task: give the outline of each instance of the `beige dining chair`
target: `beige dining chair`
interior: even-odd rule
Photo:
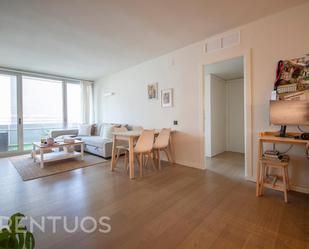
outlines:
[[[143,174],[143,168],[147,163],[149,158],[155,171],[156,169],[153,159],[152,151],[154,143],[154,130],[143,130],[136,143],[134,147],[134,155],[137,159],[139,167],[140,175],[142,178]],[[129,147],[121,147],[121,149],[125,149],[125,167],[127,171],[128,169],[128,159]],[[147,161],[144,160],[147,155]]]
[[[115,165],[117,165],[120,155],[125,154],[126,157],[128,155],[126,155],[128,148],[128,142],[126,141],[120,141],[121,143],[116,146],[117,152],[115,161]],[[120,126],[122,127],[114,127],[113,132],[125,132],[129,130],[124,126]]]
[[[154,170],[156,170],[152,155],[152,151],[154,143],[154,130],[143,130],[134,148],[134,154],[137,155],[138,159],[140,172],[140,176],[143,176],[143,168],[145,165],[145,161],[144,159],[146,155],[147,157],[147,158],[151,160]]]
[[[162,169],[161,166],[160,151],[164,151],[167,157],[168,161],[170,161],[170,157],[168,149],[170,139],[171,129],[163,128],[160,132],[158,136],[155,141],[153,148],[154,157],[158,160],[158,167],[160,171]]]

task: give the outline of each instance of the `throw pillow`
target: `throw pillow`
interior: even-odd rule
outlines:
[[[80,125],[79,126],[79,136],[91,136],[91,131],[92,125],[88,124],[82,124]]]
[[[112,134],[114,131],[114,125],[108,124],[104,124],[101,129],[100,136],[104,138],[102,139],[112,140],[113,138],[113,134]]]
[[[97,126],[96,124],[92,124],[91,129],[91,136],[94,136],[96,132]]]

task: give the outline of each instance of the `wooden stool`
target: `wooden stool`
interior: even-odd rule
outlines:
[[[259,195],[263,195],[264,191],[264,187],[272,189],[283,192],[284,194],[284,199],[286,203],[288,202],[287,197],[287,192],[289,189],[288,162],[280,162],[269,160],[261,159],[260,162],[261,171],[261,175],[259,187]],[[281,170],[282,174],[281,176],[275,175],[270,175],[269,173],[272,168]],[[282,177],[282,183],[279,183],[278,180],[281,179]]]

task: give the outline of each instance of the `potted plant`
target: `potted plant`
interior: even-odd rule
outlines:
[[[35,246],[35,240],[33,234],[27,230],[27,227],[20,224],[21,220],[25,217],[22,213],[17,213],[13,215],[9,219],[8,223],[8,227],[2,228],[0,231],[0,249],[33,249]]]

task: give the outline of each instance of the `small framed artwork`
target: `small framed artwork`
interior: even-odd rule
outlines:
[[[158,83],[152,83],[154,84],[149,84],[147,87],[148,95],[148,99],[158,99]]]
[[[172,88],[170,89],[165,89],[161,91],[161,104],[163,108],[165,108],[172,107],[173,105],[173,90]]]

